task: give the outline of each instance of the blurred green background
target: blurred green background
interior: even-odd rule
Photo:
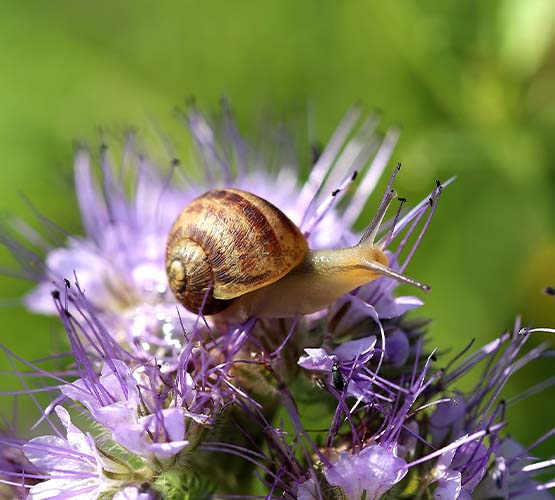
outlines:
[[[20,196],[22,192],[43,214],[73,232],[81,231],[70,179],[74,139],[97,141],[100,127],[117,134],[132,126],[140,132],[154,124],[174,137],[185,136],[173,116],[173,109],[194,94],[202,111],[217,112],[220,97],[228,96],[245,137],[255,136],[263,114],[305,123],[309,108],[314,118],[312,136],[325,143],[342,116],[355,101],[383,111],[382,131],[392,124],[402,124],[404,131],[392,161],[403,161],[404,168],[397,184],[399,192],[413,201],[425,195],[435,180],[457,175],[458,180],[446,191],[435,219],[409,270],[411,275],[434,285],[422,313],[433,318],[431,347],[461,349],[473,336],[486,343],[512,324],[517,313],[530,325],[555,326],[555,299],[541,293],[546,284],[555,285],[555,3],[551,0],[369,2],[316,0],[172,2],[58,0],[54,2],[3,2],[0,11],[0,211],[32,220],[32,212]],[[1,308],[2,342],[29,360],[43,356],[52,349],[59,326],[55,321],[31,316],[17,307]],[[510,431],[528,443],[555,423],[555,407],[543,403],[555,396],[553,389],[512,408]],[[537,369],[522,371],[507,392],[510,396],[555,371],[549,362]],[[1,297],[7,302],[23,294],[32,285],[4,276],[0,281]],[[14,266],[6,251],[1,253],[3,265]],[[292,131],[307,136],[307,130],[299,126]],[[546,339],[541,334],[531,342]],[[7,411],[7,399],[0,404]]]

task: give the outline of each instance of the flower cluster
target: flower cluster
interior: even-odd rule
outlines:
[[[271,169],[242,139],[226,106],[222,118],[214,126],[194,108],[187,115],[198,167],[186,172],[174,158],[166,170],[150,162],[130,140],[119,163],[106,146],[101,147],[98,171],[88,150],[77,151],[74,182],[85,234],[31,251],[32,243],[44,240],[29,230],[1,239],[22,262],[36,264],[28,274],[37,284],[23,300],[29,311],[58,316],[66,332],[70,352],[56,357],[60,369],[47,369],[3,349],[24,387],[20,392],[32,398],[41,412],[37,424],[52,430],[35,437],[17,437],[7,429],[0,437],[0,498],[59,499],[142,499],[276,498],[309,500],[403,498],[468,499],[549,498],[555,483],[543,477],[555,461],[534,458],[534,447],[555,435],[554,427],[526,449],[507,434],[506,405],[500,395],[508,379],[523,366],[549,353],[547,344],[523,349],[530,335],[519,324],[484,347],[449,361],[443,369],[436,368],[438,353],[428,351],[425,339],[427,322],[406,314],[422,305],[420,297],[395,295],[398,282],[385,276],[370,281],[314,313],[285,318],[209,316],[187,310],[173,296],[166,277],[165,248],[169,229],[182,208],[210,188],[231,187],[252,192],[278,206],[297,226],[313,249],[355,246],[361,235],[353,230],[388,163],[399,132],[393,130],[380,138],[375,117],[363,118],[359,109],[347,114],[301,184],[300,167],[284,160]],[[404,203],[382,224],[399,167],[395,168],[377,215],[365,233],[386,256],[392,273],[403,274],[428,227],[446,183],[437,182],[428,196],[408,210]],[[484,371],[477,386],[465,393],[455,386],[466,373],[480,367]],[[40,391],[50,398],[45,407],[35,396]],[[28,380],[41,380],[43,387],[32,388]]]

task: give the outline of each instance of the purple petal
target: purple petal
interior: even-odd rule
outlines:
[[[312,477],[298,486],[297,494],[296,496],[297,500],[317,500],[321,499],[321,495],[318,494],[318,490]]]
[[[310,370],[331,371],[333,364],[334,360],[332,356],[328,355],[324,349],[320,348],[304,348],[306,355],[302,355],[299,359],[298,364],[305,369]]]
[[[460,394],[458,394],[448,402],[438,404],[435,409],[430,418],[430,431],[433,438],[433,444],[440,447],[448,436],[453,439],[457,438],[464,433],[463,427],[464,423],[464,418],[467,406],[464,397]]]
[[[81,150],[76,156],[74,169],[75,173],[75,189],[77,196],[84,227],[89,235],[95,237],[101,234],[104,228],[109,222],[109,217],[106,205],[97,182],[91,172],[89,153]]]
[[[177,408],[164,409],[159,413],[140,418],[137,424],[120,426],[112,432],[114,440],[136,454],[145,457],[154,456],[159,459],[165,459],[170,458],[179,452],[188,445],[189,441],[184,439],[185,435],[185,418],[181,409]]]
[[[450,468],[456,449],[452,449],[442,454],[438,459],[436,467],[434,470],[434,477],[437,479],[438,485],[434,493],[434,500],[446,500],[457,499],[461,490],[461,473]]]
[[[98,422],[110,429],[125,423],[130,424],[136,420],[137,410],[140,400],[137,383],[127,365],[119,360],[112,360],[113,367],[117,370],[117,375],[108,364],[104,365],[99,380],[86,383],[81,379],[61,387],[61,392],[68,397],[84,404]],[[96,392],[89,388],[90,384],[98,384],[102,388],[97,392],[107,394],[110,399],[99,400]]]
[[[366,500],[377,500],[407,474],[407,465],[405,461],[394,454],[391,450],[379,445],[372,445],[365,448],[359,453],[355,455],[348,452],[341,452],[338,461],[331,467],[324,472],[329,483],[341,487],[349,499],[360,499],[366,490]]]
[[[367,302],[357,296],[348,294],[341,297],[332,305],[332,316],[340,311],[343,313],[334,328],[334,332],[339,336],[349,333],[352,329],[367,321],[370,317],[373,321],[375,318],[375,312]]]
[[[470,441],[457,449],[451,467],[461,470],[465,489],[472,492],[477,485],[483,478],[486,472],[486,468],[489,464],[488,459],[488,451],[484,445],[477,441]]]
[[[101,491],[101,482],[96,478],[92,478],[77,480],[64,478],[60,479],[51,479],[37,484],[31,487],[27,500],[56,500],[60,499],[67,500],[71,499],[80,500],[97,500]]]
[[[407,312],[423,305],[423,301],[416,297],[410,296],[393,297],[385,292],[383,295],[374,305],[379,317],[382,319],[389,319],[401,316]]]
[[[447,468],[443,473],[442,478],[438,481],[438,485],[434,493],[434,500],[452,500],[460,498],[461,486],[461,473]]]
[[[410,354],[410,344],[406,333],[399,329],[396,329],[395,331],[387,335],[385,343],[385,359],[396,367],[402,367],[406,362]]]
[[[366,362],[369,358],[370,353],[372,352],[376,343],[376,336],[369,336],[359,339],[346,342],[337,347],[334,352],[337,357],[343,362],[351,361],[357,358],[361,364]]]

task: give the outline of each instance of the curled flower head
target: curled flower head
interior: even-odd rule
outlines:
[[[397,130],[390,131],[378,144],[374,117],[360,122],[360,111],[354,110],[347,115],[316,162],[306,182],[302,184],[298,179],[299,168],[284,161],[272,174],[258,167],[260,161],[241,139],[228,113],[224,115],[225,131],[222,138],[198,111],[192,108],[188,115],[188,123],[202,162],[203,180],[188,183],[181,178],[183,171],[176,162],[165,176],[130,141],[124,151],[122,167],[115,167],[109,149],[103,145],[100,155],[100,179],[88,151],[79,150],[75,164],[75,186],[85,233],[82,237],[70,236],[61,247],[47,248],[43,266],[44,273],[37,286],[24,300],[33,312],[56,313],[51,299],[52,281],[60,288],[75,275],[97,315],[101,317],[119,343],[129,345],[140,355],[143,350],[160,358],[175,356],[181,347],[181,327],[191,330],[197,318],[177,304],[168,287],[165,266],[165,242],[171,226],[180,210],[205,191],[224,186],[251,192],[280,208],[301,231],[311,248],[322,249],[354,245],[361,237],[350,229],[365,207],[367,199],[385,168],[398,136]],[[376,307],[376,313],[384,318],[397,316],[421,303],[416,299],[396,300],[391,297],[392,282],[380,279],[372,288],[364,287],[345,304],[343,298],[331,306],[331,312],[348,306],[350,323],[355,323],[368,316],[354,313],[357,300]],[[372,248],[386,250],[403,233],[401,244],[388,255],[394,271],[403,271],[416,248],[407,248],[408,255],[405,262],[398,261],[408,238],[421,218],[436,208],[424,201],[405,214],[400,213],[388,222],[390,228]],[[379,214],[362,238],[373,244],[390,198],[383,199]],[[270,299],[264,296],[252,312],[261,316]],[[315,288],[294,306],[315,301]]]
[[[344,394],[338,395],[337,411],[350,423],[346,434],[339,432],[340,426],[330,428],[327,443],[326,456],[331,458],[322,460],[324,475],[320,477],[318,485],[313,477],[299,486],[299,492],[307,498],[312,498],[316,491],[328,491],[331,485],[340,485],[347,498],[361,498],[362,485],[353,475],[359,466],[337,467],[337,450],[349,446],[350,452],[341,451],[338,456],[357,465],[366,449],[375,449],[378,445],[390,450],[394,447],[396,460],[404,465],[403,474],[397,477],[393,466],[387,471],[399,480],[390,483],[386,490],[403,497],[418,498],[432,491],[435,499],[510,498],[519,494],[526,498],[552,498],[546,490],[554,486],[550,483],[542,483],[533,476],[553,465],[553,460],[536,461],[530,456],[531,449],[526,449],[502,432],[507,424],[504,401],[498,398],[509,377],[524,366],[546,353],[546,345],[537,347],[526,353],[522,351],[525,341],[519,334],[521,325],[517,322],[512,333],[505,333],[497,340],[485,346],[450,370],[433,370],[430,357],[419,371],[415,368],[412,377],[396,386],[376,375],[373,379],[374,386],[367,391],[375,395],[382,393],[382,398],[369,400],[371,404],[346,406]],[[455,391],[453,397],[446,397],[453,382],[484,360],[487,360],[484,376],[474,389],[465,394]],[[300,363],[308,368],[325,366],[316,349],[307,349],[308,356],[301,357]],[[380,474],[375,471],[366,474],[366,495],[371,495],[380,485]],[[535,445],[551,437],[554,433],[551,428]],[[410,495],[414,480],[420,486]],[[312,367],[307,364],[308,359],[319,360]],[[372,460],[364,460],[364,467],[371,467]],[[412,479],[407,482],[402,480],[405,475]],[[512,464],[513,470],[508,471],[508,464]],[[362,445],[362,452],[356,451]]]

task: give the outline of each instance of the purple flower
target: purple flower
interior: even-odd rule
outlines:
[[[483,499],[523,497],[528,498],[553,498],[546,490],[555,486],[552,482],[541,482],[535,475],[555,465],[555,458],[543,461],[531,458],[531,449],[525,449],[503,434],[506,421],[503,401],[496,401],[509,376],[544,354],[546,346],[539,346],[525,353],[521,350],[527,340],[519,334],[521,325],[517,322],[512,333],[507,333],[459,362],[458,366],[445,371],[432,369],[432,355],[422,362],[417,354],[412,375],[406,379],[384,379],[375,373],[369,393],[374,396],[366,402],[349,407],[345,401],[354,395],[346,391],[338,399],[335,417],[330,426],[324,448],[311,443],[309,449],[314,458],[313,469],[299,471],[293,462],[288,470],[297,475],[297,482],[289,494],[307,500],[334,497],[353,499],[378,498],[387,492],[394,497],[418,498],[424,492],[438,499]],[[299,362],[306,370],[329,372],[337,358],[322,348],[307,349]],[[491,361],[484,365],[486,372],[475,388],[467,393],[456,392],[454,397],[447,397],[452,383],[485,359]],[[288,406],[291,418],[296,424],[298,436],[305,435],[294,406]],[[555,430],[551,429],[534,444],[538,444],[555,436]],[[375,457],[379,455],[383,476],[375,468]],[[415,480],[420,487],[410,495],[414,484]],[[411,474],[413,481],[404,482]],[[340,433],[341,423],[346,424]],[[364,362],[371,362],[371,355]]]
[[[340,487],[346,498],[351,499],[357,499],[378,500],[407,474],[407,465],[405,461],[395,455],[394,451],[378,445],[370,445],[355,455],[348,452],[341,452],[337,461],[325,470],[324,474],[329,484]],[[304,483],[299,487],[299,499],[308,500],[318,498],[310,493],[311,485]]]
[[[346,452],[340,453],[339,460],[324,472],[329,484],[340,486],[349,498],[362,498],[365,491],[367,500],[377,500],[407,474],[407,465],[404,460],[396,456],[394,451],[378,445],[372,445],[362,449],[360,453],[353,455]]]
[[[100,377],[96,380],[79,379],[60,388],[61,392],[67,397],[83,404],[89,411],[92,417],[100,424],[106,426],[117,426],[126,423],[133,423],[137,417],[140,400],[138,384],[128,367],[122,361],[114,359],[110,365],[105,364],[101,371]]]
[[[23,452],[29,461],[45,475],[45,480],[31,487],[29,491],[29,498],[33,500],[46,500],[60,498],[63,493],[64,498],[74,498],[84,500],[95,500],[103,492],[109,490],[112,486],[112,482],[104,475],[103,471],[118,473],[122,472],[122,468],[115,463],[104,458],[99,454],[93,439],[90,435],[85,434],[72,424],[68,412],[63,407],[57,406],[55,410],[60,420],[66,429],[67,437],[49,436],[41,436],[32,439],[22,447]]]
[[[185,438],[185,420],[183,412],[180,408],[169,408],[162,410],[156,414],[138,418],[136,423],[129,425],[121,425],[116,428],[113,433],[114,440],[132,452],[151,460],[162,460],[172,458],[190,443]]]
[[[423,301],[417,297],[407,296],[393,297],[392,292],[395,286],[386,286],[380,279],[362,286],[353,293],[345,295],[336,301],[331,309],[330,314],[333,315],[339,311],[347,309],[348,313],[342,315],[335,327],[335,330],[340,336],[342,331],[348,331],[366,320],[370,317],[376,317],[383,320],[400,317],[407,312],[423,305]]]
[[[438,500],[442,500],[454,498],[460,498],[461,494],[470,498],[470,493],[483,478],[488,464],[489,452],[479,441],[469,441],[460,447],[451,449],[444,454],[439,458],[434,472],[434,476],[437,480],[438,486],[434,492],[434,498]],[[465,487],[463,491],[462,487],[463,483]]]
[[[525,500],[550,500],[554,497],[546,490],[554,488],[553,482],[544,483],[534,478],[536,473],[554,465],[553,459],[539,462],[528,456],[530,451],[524,447],[512,438],[508,437],[499,445],[493,465],[489,468],[485,477],[476,487],[472,493],[472,498],[478,500],[485,500],[489,498],[499,498],[506,499],[514,497]]]
[[[331,371],[333,363],[337,360],[343,363],[347,364],[356,360],[362,364],[366,363],[371,356],[376,341],[376,337],[372,336],[365,338],[347,342],[335,348],[332,355],[328,355],[325,349],[319,348],[304,348],[306,355],[301,356],[298,362],[300,366],[308,370],[327,371]]]
[[[112,360],[112,366],[105,365],[98,381],[80,379],[61,388],[62,394],[85,405],[95,421],[112,431],[112,439],[137,455],[150,459],[164,460],[174,456],[190,443],[185,438],[185,416],[179,407],[159,409],[154,401],[149,401],[151,394],[143,388],[148,387],[151,375],[148,370],[136,371],[136,378],[125,364],[118,360]],[[185,399],[192,398],[191,394],[184,393]],[[155,413],[140,416],[149,410]],[[192,382],[189,374],[187,381]],[[143,389],[140,393],[140,385]]]
[[[467,410],[467,404],[462,394],[457,394],[448,400],[437,406],[430,417],[430,432],[432,439],[432,444],[439,447],[448,440],[461,436],[464,432],[464,420]]]
[[[439,458],[433,474],[438,483],[436,490],[434,492],[434,500],[446,500],[459,498],[461,491],[461,472],[451,469],[450,466],[457,449],[452,449],[444,454]]]
[[[261,168],[261,160],[240,137],[227,109],[220,127],[213,126],[194,109],[186,116],[199,162],[186,172],[174,160],[167,176],[129,140],[120,166],[115,168],[109,150],[103,146],[98,175],[87,151],[78,152],[75,164],[75,186],[85,233],[44,248],[43,259],[6,237],[4,241],[22,262],[42,263],[42,276],[28,275],[38,283],[24,301],[31,311],[59,315],[72,350],[67,370],[50,371],[41,364],[27,363],[3,348],[26,394],[40,409],[39,423],[50,423],[55,434],[24,439],[0,437],[0,483],[33,499],[112,498],[118,500],[209,499],[215,490],[223,497],[246,497],[263,489],[265,497],[291,500],[409,498],[465,499],[518,498],[552,498],[546,491],[555,486],[538,475],[555,465],[555,459],[533,459],[533,447],[520,447],[504,432],[509,419],[501,394],[510,376],[546,353],[546,344],[523,350],[527,337],[519,326],[468,356],[435,367],[436,353],[427,351],[426,322],[405,315],[423,304],[418,297],[395,295],[396,281],[382,277],[355,289],[315,313],[280,319],[254,313],[244,321],[215,316],[207,318],[183,309],[169,291],[164,262],[167,233],[182,207],[207,190],[224,186],[253,192],[281,208],[308,238],[310,248],[321,249],[355,244],[362,237],[352,229],[386,166],[398,133],[392,130],[378,143],[371,118],[361,122],[357,109],[347,115],[303,183],[299,181],[300,168],[282,155],[272,173]],[[442,190],[439,181],[428,197],[407,211],[402,202],[395,214],[382,224],[396,169],[375,217],[365,233],[385,254],[393,272],[404,272],[429,225]],[[477,386],[463,393],[457,387],[458,380],[484,360],[485,367]],[[38,390],[52,396],[44,409],[34,395]],[[65,428],[65,435],[52,423],[54,410]],[[553,437],[555,431],[547,428],[536,444]],[[28,377],[46,384],[38,389],[27,383]],[[80,428],[71,423],[69,409]],[[321,382],[309,385],[304,377]]]
[[[365,374],[364,366],[370,359],[373,355],[376,342],[376,336],[372,336],[346,342],[337,346],[334,350],[332,355],[328,355],[325,349],[321,348],[304,348],[306,355],[299,357],[298,365],[307,370],[333,375],[334,369],[338,371],[337,375],[343,379],[347,375],[349,382],[346,392],[350,395],[363,397],[367,390],[367,386],[371,384],[371,378]]]
[[[24,498],[29,488],[42,479],[40,471],[36,469],[32,463],[27,459],[22,450],[22,441],[17,439],[12,432],[4,431],[0,437],[0,499],[5,500],[9,500],[17,498]]]
[[[185,183],[175,175],[165,176],[140,153],[131,139],[126,146],[121,167],[115,167],[108,147],[102,146],[100,168],[102,177],[99,181],[87,150],[78,151],[75,163],[75,185],[85,234],[80,237],[69,237],[63,246],[45,249],[44,272],[37,286],[25,299],[26,305],[33,311],[51,314],[56,312],[51,299],[52,281],[61,290],[64,280],[76,276],[92,307],[118,342],[133,349],[138,356],[154,355],[158,358],[175,357],[180,350],[182,325],[189,331],[196,322],[196,317],[178,305],[168,289],[164,260],[165,244],[168,232],[179,211],[194,198],[209,189],[222,186],[234,187],[254,192],[282,209],[308,238],[311,248],[327,248],[353,244],[360,238],[349,229],[364,209],[368,197],[385,168],[398,135],[395,130],[387,134],[377,151],[368,147],[368,142],[375,139],[372,118],[360,123],[360,111],[354,110],[347,115],[318,160],[305,184],[298,184],[298,166],[283,163],[275,176],[259,168],[259,159],[241,139],[229,115],[225,115],[226,130],[222,139],[200,113],[193,109],[188,113],[188,123],[202,162],[204,178],[195,183]],[[381,283],[369,289],[362,287],[358,293],[364,302],[375,307],[382,319],[398,316],[421,303],[415,298],[392,299],[391,286]],[[427,212],[427,201],[396,220],[390,232],[383,235],[378,245],[385,247],[413,222],[420,220]],[[391,255],[394,268],[403,245]],[[407,260],[400,267],[405,268],[419,242],[419,237]],[[346,189],[356,180],[359,190]],[[408,236],[416,227],[412,226],[406,230]],[[345,208],[337,208],[346,200]],[[179,168],[175,162],[172,172]]]

